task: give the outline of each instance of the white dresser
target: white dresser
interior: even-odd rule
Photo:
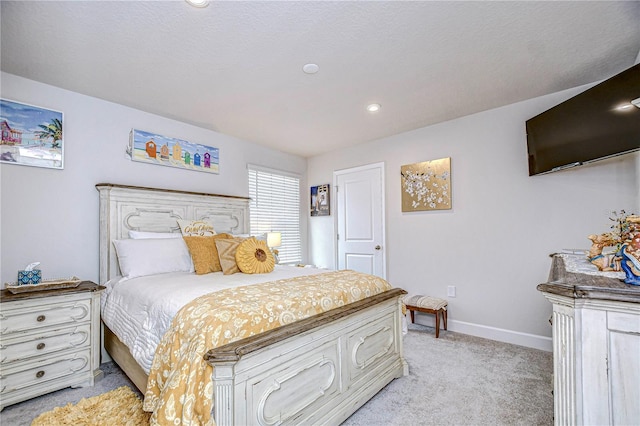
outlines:
[[[85,281],[75,288],[12,294],[6,289],[0,294],[0,410],[9,405],[70,386],[75,387],[91,386],[103,373],[99,370],[100,356],[100,294],[104,287]]]
[[[626,284],[621,279],[589,274],[570,272],[565,265],[574,262],[565,256],[566,262],[561,255],[554,255],[549,281],[537,287],[553,305],[554,407],[554,424],[559,425],[640,425],[640,287]]]

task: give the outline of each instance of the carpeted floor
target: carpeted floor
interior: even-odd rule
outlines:
[[[374,425],[553,425],[553,407],[552,382],[553,362],[552,353],[494,341],[462,334],[441,331],[438,339],[434,339],[434,329],[417,325],[409,325],[409,331],[404,341],[405,358],[409,364],[410,372],[408,376],[393,381],[344,422],[342,426]]]
[[[551,425],[553,421],[552,370],[552,353],[546,352],[456,333],[441,331],[439,340],[434,338],[434,329],[411,324],[404,340],[405,357],[409,365],[410,374],[392,382],[342,424],[346,426],[371,425]],[[7,407],[0,414],[0,423],[4,426],[30,425],[33,419],[44,412],[69,403],[77,403],[81,398],[94,396],[125,385],[136,388],[115,364],[105,363],[101,367],[106,377],[92,388],[66,389]]]

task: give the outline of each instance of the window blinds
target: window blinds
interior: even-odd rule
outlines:
[[[282,240],[281,246],[276,248],[279,252],[280,263],[294,263],[301,262],[300,208],[300,178],[273,170],[264,169],[249,165],[248,171],[250,206],[250,228],[252,234],[259,234],[269,232],[280,232]]]

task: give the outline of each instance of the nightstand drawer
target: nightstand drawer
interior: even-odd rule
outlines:
[[[90,337],[91,325],[88,323],[77,326],[64,328],[56,330],[38,333],[18,334],[11,338],[3,338],[0,347],[0,363],[4,364],[8,363],[68,349],[88,346],[90,342]]]
[[[85,299],[76,301],[57,304],[52,304],[28,306],[16,309],[3,309],[2,315],[3,315],[1,330],[3,337],[7,337],[8,334],[33,329],[58,325],[71,325],[78,322],[90,320],[90,301]]]
[[[52,380],[66,377],[76,375],[84,371],[89,371],[91,365],[90,360],[90,352],[88,349],[77,353],[71,352],[53,358],[36,362],[22,363],[16,363],[10,367],[2,366],[2,370],[0,374],[0,395],[4,396],[10,393],[29,387],[36,387],[45,386],[45,383]]]
[[[103,376],[99,369],[100,361],[100,294],[105,288],[89,281],[83,281],[77,287],[26,292],[13,294],[8,289],[0,290],[0,411],[9,405],[70,386],[78,387],[91,386]]]

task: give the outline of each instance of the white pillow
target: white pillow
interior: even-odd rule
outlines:
[[[267,239],[267,233],[263,233],[259,234],[233,234],[234,237],[243,238],[248,238],[253,237],[257,239],[257,240],[261,240],[266,241]]]
[[[186,244],[182,238],[153,238],[149,239],[134,239],[114,240],[113,243],[115,247],[121,272],[124,277],[128,278],[172,272],[193,272],[194,268],[189,251]]]
[[[176,238],[182,238],[182,234],[180,233],[154,232],[150,232],[130,230],[129,233],[129,237],[133,239],[147,239]]]

